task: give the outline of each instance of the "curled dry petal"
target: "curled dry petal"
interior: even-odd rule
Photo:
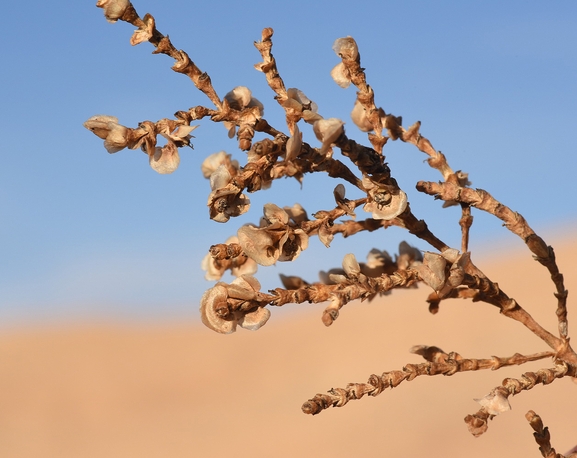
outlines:
[[[318,111],[318,107],[316,103],[311,100],[300,90],[296,88],[288,88],[287,91],[287,95],[289,100],[296,101],[300,106],[300,110],[305,111],[303,110],[308,110],[315,113]],[[287,103],[293,103],[288,101]]]
[[[278,259],[280,255],[280,250],[278,246],[279,240],[276,240],[270,232],[251,225],[243,225],[237,232],[240,244],[246,254],[258,264],[265,266],[273,265]]]
[[[330,74],[333,79],[340,87],[345,88],[349,87],[351,82],[351,76],[349,71],[343,62],[339,62],[331,71]]]
[[[342,265],[343,269],[348,277],[357,277],[360,273],[360,266],[353,253],[349,253],[344,257]]]
[[[244,314],[238,321],[238,323],[242,328],[253,331],[260,329],[269,319],[271,314],[269,310],[265,308],[259,307],[253,311]]]
[[[268,223],[272,225],[274,224],[285,225],[288,223],[289,217],[285,210],[272,203],[265,204],[263,209],[264,217]]]
[[[282,243],[281,250],[281,254],[278,260],[282,262],[285,261],[291,261],[295,259],[300,255],[301,251],[305,250],[308,246],[308,235],[301,229],[296,229],[288,232],[286,240]]]
[[[204,177],[209,178],[216,170],[220,165],[225,165],[225,167],[228,171],[230,176],[234,176],[238,173],[239,167],[238,161],[231,159],[231,155],[226,153],[225,151],[221,151],[210,155],[205,159],[201,165],[201,169]]]
[[[449,276],[447,282],[451,287],[456,287],[462,284],[465,274],[470,264],[470,253],[466,252],[459,255],[456,260],[452,264],[449,272]]]
[[[293,135],[289,138],[286,144],[286,161],[290,161],[296,158],[300,153],[302,145],[302,134],[299,129],[297,124],[294,124],[294,130]]]
[[[221,164],[210,176],[210,186],[213,191],[223,188],[228,185],[232,177],[225,164]]]
[[[198,127],[198,125],[194,126],[186,125],[179,125],[172,132],[166,131],[160,131],[159,133],[167,139],[177,144],[177,146],[190,146],[190,140],[193,136],[190,133]]]
[[[284,211],[288,214],[289,218],[296,224],[299,224],[305,221],[308,221],[308,217],[306,211],[300,204],[296,203],[291,207],[283,207]]]
[[[334,235],[331,229],[328,225],[327,223],[323,223],[319,229],[318,232],[318,236],[320,241],[328,248],[329,248],[331,243],[334,238]]]
[[[501,413],[511,410],[511,407],[508,398],[502,394],[501,390],[494,390],[486,396],[480,399],[473,399],[477,402],[483,407],[485,408],[490,415],[498,415]]]
[[[174,172],[178,167],[180,160],[178,149],[174,143],[169,141],[164,147],[155,147],[154,154],[149,156],[149,162],[152,169],[161,174],[169,174]]]
[[[354,203],[345,198],[345,194],[346,190],[343,184],[338,184],[335,188],[333,192],[334,197],[338,207],[345,211],[347,215],[348,215],[354,218],[356,217],[354,210],[355,208]]]
[[[445,284],[446,277],[445,272],[446,261],[440,254],[429,252],[425,252],[424,259],[422,264],[414,265],[413,267],[419,274],[423,281],[435,291],[440,291]]]
[[[371,122],[370,122],[368,118],[367,113],[363,105],[356,99],[354,107],[351,113],[351,118],[356,126],[363,132],[368,132],[373,130],[373,126]]]
[[[344,59],[351,59],[356,60],[358,56],[358,46],[356,42],[352,37],[348,36],[349,37],[340,38],[336,39],[333,45],[333,49],[336,54],[340,57]]]
[[[343,129],[344,122],[336,118],[330,118],[328,119],[322,119],[315,122],[313,126],[313,130],[318,140],[322,142],[322,146],[320,150],[321,154],[325,154],[336,140],[344,133],[344,127]]]
[[[124,13],[129,6],[131,4],[129,0],[98,0],[96,6],[104,9],[104,14],[108,22],[113,23],[122,17]]]
[[[247,87],[243,86],[237,86],[231,91],[227,93],[224,97],[230,107],[231,108],[236,110],[241,111],[245,108],[251,108],[256,107],[259,114],[261,117],[264,113],[264,107],[262,103],[257,99],[253,97],[251,91]]]

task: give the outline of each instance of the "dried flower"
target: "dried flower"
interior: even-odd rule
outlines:
[[[210,252],[206,254],[201,263],[201,267],[205,272],[205,278],[210,281],[220,280],[226,270],[230,269],[233,276],[238,277],[245,275],[252,275],[257,272],[258,266],[255,261],[243,254],[239,256],[220,260],[214,259]],[[231,236],[224,242],[227,244],[238,243],[239,241],[237,236]]]
[[[147,13],[143,19],[143,24],[136,30],[134,32],[130,40],[131,45],[135,46],[136,45],[149,40],[152,38],[155,27],[155,20],[151,15]]]
[[[334,41],[333,49],[337,55],[343,59],[351,60],[356,60],[358,57],[358,48],[355,40],[351,37],[344,38],[340,38]],[[346,88],[351,84],[351,76],[349,71],[344,62],[340,62],[331,70],[331,76],[336,83],[341,87]]]
[[[98,0],[96,6],[104,9],[104,14],[108,22],[114,23],[123,16],[126,10],[132,3],[128,0]]]
[[[242,192],[240,188],[231,182],[232,177],[225,164],[221,164],[210,176],[210,184],[212,191],[209,196],[207,204],[209,207],[210,218],[218,222],[225,222],[229,220],[231,216],[238,216],[248,211],[250,205],[250,201]]]
[[[337,38],[333,44],[333,49],[336,54],[340,57],[344,59],[351,60],[355,60],[359,57],[358,46],[355,40],[352,37],[349,36],[342,38]]]
[[[90,118],[83,124],[85,128],[89,129],[96,135],[104,140],[104,146],[109,153],[115,153],[127,147],[131,149],[135,149],[141,145],[143,137],[147,135],[147,131],[141,128],[135,129],[131,129],[119,124],[117,118],[113,116],[103,115],[97,115]]]
[[[511,410],[511,407],[508,399],[502,392],[502,390],[496,389],[484,397],[480,399],[473,399],[477,402],[483,407],[485,408],[490,415],[498,415],[501,413]]]
[[[250,89],[244,86],[238,86],[226,94],[224,98],[230,108],[240,111],[244,110],[246,108],[255,108],[255,112],[259,118],[264,114],[264,106],[259,100],[253,97]],[[224,121],[223,124],[228,130],[228,134],[229,138],[233,138],[236,133],[236,126],[234,122]]]
[[[405,211],[408,201],[407,196],[402,190],[398,189],[391,192],[375,183],[367,177],[364,177],[362,181],[365,188],[368,192],[368,201],[363,207],[364,211],[371,213],[374,219],[387,220],[393,219]]]
[[[440,254],[425,251],[423,263],[414,265],[413,268],[417,271],[424,282],[437,292],[441,290],[445,284],[446,276],[445,272],[446,260]]]
[[[198,125],[194,126],[186,125],[179,125],[171,131],[172,123],[166,123],[158,132],[165,138],[170,141],[174,143],[179,147],[186,146],[190,146],[190,139],[194,137],[190,133],[198,127]]]
[[[245,225],[238,229],[238,234],[239,242],[246,254],[260,265],[267,266],[271,265],[279,261],[291,261],[295,259],[299,256],[300,252],[308,247],[308,236],[302,229],[293,227],[288,223],[289,217],[286,211],[273,204],[267,204],[264,208],[264,212],[265,218],[261,222],[261,226],[257,227],[253,225]]]
[[[200,309],[202,321],[209,328],[219,333],[228,334],[235,332],[237,325],[250,330],[257,330],[265,324],[270,317],[270,310],[260,307],[256,300],[257,294],[260,289],[260,283],[253,277],[246,275],[236,279],[230,284],[220,282],[205,292],[201,300]],[[229,302],[236,304],[235,310],[231,310]]]
[[[226,153],[225,151],[219,151],[221,152],[214,153],[205,158],[205,159],[201,165],[201,168],[203,176],[208,179],[216,170],[220,165],[224,165],[228,171],[231,177],[235,177],[240,169],[238,161],[231,159],[231,155]]]
[[[320,154],[326,154],[330,149],[332,145],[344,132],[344,127],[343,129],[344,122],[336,118],[331,118],[327,119],[323,119],[316,121],[313,125],[313,130],[318,140],[322,142],[322,145],[320,149]]]

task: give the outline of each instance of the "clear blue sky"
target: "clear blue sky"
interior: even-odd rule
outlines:
[[[0,320],[39,321],[85,316],[131,318],[180,316],[194,321],[201,293],[212,284],[204,280],[199,263],[211,244],[225,241],[244,222],[257,222],[266,201],[288,206],[298,201],[310,212],[331,208],[334,181],[307,175],[302,190],[296,181],[275,182],[271,191],[250,195],[253,205],[248,215],[224,225],[209,221],[206,206],[209,185],[199,171],[204,156],[225,149],[243,163],[243,155],[226,136],[224,127],[204,120],[195,132],[195,151],[181,150],[181,166],[173,175],[161,176],[150,169],[144,153],[126,150],[109,156],[99,139],[81,126],[94,114],[116,115],[122,124],[135,127],[142,120],[154,121],[195,105],[211,105],[186,77],[170,71],[171,58],[151,54],[152,45],[129,46],[133,27],[125,23],[108,24],[94,2],[65,0],[58,2],[31,0],[25,4],[10,2],[3,6],[3,38],[0,72],[0,126],[4,164],[0,172]],[[264,26],[275,28],[273,52],[287,87],[298,87],[317,103],[322,116],[343,118],[348,135],[362,142],[366,138],[348,118],[355,96],[354,88],[340,89],[328,75],[338,60],[331,48],[334,39],[349,35],[357,40],[369,82],[375,90],[377,105],[403,118],[405,126],[422,120],[421,132],[446,154],[452,167],[469,172],[474,187],[483,188],[524,215],[535,229],[549,234],[560,222],[575,234],[577,227],[576,185],[577,155],[574,133],[577,125],[577,3],[568,0],[545,3],[541,1],[379,1],[207,2],[134,0],[137,12],[154,14],[160,31],[169,35],[176,47],[186,50],[199,67],[210,74],[220,97],[237,85],[247,85],[265,105],[265,118],[284,131],[283,115],[262,75],[252,67],[261,59],[253,44]],[[425,155],[396,141],[384,147],[393,174],[408,193],[414,212],[449,244],[459,247],[458,209],[440,210],[440,203],[413,190],[418,179],[436,180],[440,177],[423,162]],[[336,238],[329,251],[315,240],[296,263],[280,263],[275,267],[261,269],[258,275],[266,289],[279,286],[278,273],[300,274],[315,281],[316,271],[339,266],[345,253],[354,252],[360,260],[373,246],[393,253],[403,238],[423,249],[427,247],[397,229],[346,239]],[[485,247],[495,238],[521,246],[521,242],[501,228],[500,221],[475,212],[472,249]],[[318,144],[308,129],[304,141]]]

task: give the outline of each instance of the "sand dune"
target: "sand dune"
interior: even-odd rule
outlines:
[[[332,328],[325,328],[319,320],[323,306],[303,305],[288,311],[273,310],[272,320],[258,332],[241,331],[224,337],[192,322],[153,324],[84,323],[4,330],[0,336],[0,457],[305,457],[363,457],[406,456],[481,457],[540,456],[524,414],[530,409],[537,411],[551,430],[553,445],[562,453],[577,444],[577,385],[566,379],[554,382],[552,386],[536,388],[512,399],[513,410],[494,419],[486,435],[476,439],[469,435],[462,419],[479,408],[473,399],[484,396],[504,378],[551,365],[549,361],[492,372],[476,372],[447,377],[417,378],[375,398],[365,398],[311,417],[301,413],[301,404],[316,393],[353,382],[364,382],[370,374],[401,368],[405,363],[422,361],[407,350],[415,344],[437,345],[447,351],[457,351],[466,357],[505,356],[548,349],[516,322],[500,316],[492,306],[464,301],[445,301],[438,316],[429,315],[425,301],[426,289],[399,292],[375,302],[348,304]],[[500,262],[478,262],[482,269],[554,333],[556,329],[555,302],[546,270],[530,259],[529,251],[504,252]],[[559,263],[571,293],[577,292],[577,241],[547,240],[555,245]],[[570,319],[576,311],[574,295],[570,295]]]

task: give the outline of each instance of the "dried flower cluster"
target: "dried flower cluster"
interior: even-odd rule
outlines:
[[[190,145],[195,122],[206,118],[223,124],[230,138],[236,137],[240,149],[246,152],[246,163],[241,165],[223,150],[205,158],[201,171],[211,184],[207,202],[210,219],[223,223],[250,210],[248,194],[268,188],[275,179],[291,176],[302,182],[305,173],[323,172],[338,180],[333,192],[335,207],[309,213],[300,205],[281,208],[272,203],[265,204],[260,222],[241,226],[234,237],[212,246],[202,262],[208,280],[219,281],[204,294],[199,307],[204,325],[223,334],[235,332],[238,327],[256,331],[270,320],[270,307],[294,303],[327,303],[321,321],[329,327],[338,317],[340,308],[356,299],[364,300],[422,283],[432,289],[428,298],[430,313],[437,313],[440,302],[451,297],[483,302],[498,308],[503,315],[521,323],[550,348],[539,354],[469,360],[454,352],[447,353],[436,347],[413,347],[412,352],[425,358],[422,364],[408,364],[401,369],[370,376],[367,383],[353,383],[310,398],[301,408],[305,413],[316,414],[330,407],[340,407],[367,394],[372,396],[421,375],[453,375],[460,372],[499,368],[547,358],[553,359],[549,368],[522,374],[518,379],[508,378],[478,401],[480,410],[464,419],[471,433],[477,437],[487,430],[490,419],[510,409],[510,397],[564,377],[577,377],[577,354],[569,343],[567,319],[567,293],[551,247],[533,231],[522,216],[496,200],[487,191],[471,188],[467,173],[453,171],[445,157],[420,132],[420,121],[405,129],[400,118],[375,105],[374,91],[367,82],[356,41],[350,37],[336,39],[333,48],[339,60],[330,73],[339,87],[355,86],[358,93],[350,115],[355,126],[367,135],[368,147],[347,137],[343,119],[322,116],[318,106],[297,88],[286,88],[271,51],[273,30],[267,27],[255,45],[263,60],[254,67],[263,74],[286,118],[286,130],[274,128],[264,119],[264,106],[246,87],[238,86],[219,98],[209,76],[198,68],[185,52],[175,48],[167,36],[160,33],[151,14],[140,17],[129,0],[98,0],[108,22],[125,21],[136,27],[130,41],[133,46],[147,41],[155,47],[154,53],[166,54],[175,60],[172,70],[187,75],[197,88],[207,96],[214,108],[199,106],[175,113],[174,119],[141,122],[136,128],[123,127],[115,116],[95,115],[83,124],[102,140],[108,153],[139,148],[147,154],[150,165],[157,173],[173,173],[179,165],[179,149]],[[555,334],[545,329],[517,302],[481,271],[468,251],[469,231],[473,221],[472,208],[490,213],[503,221],[505,227],[521,238],[539,263],[548,270],[555,290],[558,329]],[[394,225],[403,228],[430,245],[431,251],[422,252],[403,241],[394,257],[385,251],[372,250],[363,264],[352,254],[345,254],[341,268],[321,272],[319,282],[309,282],[297,276],[281,276],[283,286],[264,293],[255,277],[257,267],[295,260],[316,235],[328,248],[336,233],[346,237],[362,232],[381,230]],[[410,143],[428,156],[428,164],[441,173],[441,182],[417,182],[417,190],[444,201],[444,206],[459,205],[462,210],[460,247],[451,247],[434,235],[425,222],[413,214],[406,192],[400,188],[384,159],[383,146],[394,140]],[[533,411],[526,414],[544,457],[559,456],[549,444],[549,433]],[[310,124],[316,137],[310,144],[303,140],[300,122]],[[358,189],[364,197],[353,200],[346,199],[346,185]],[[220,280],[227,269],[237,278],[229,284]],[[158,134],[167,139],[164,147],[157,146]],[[371,216],[357,220],[359,210]],[[258,132],[262,139],[254,140]]]

